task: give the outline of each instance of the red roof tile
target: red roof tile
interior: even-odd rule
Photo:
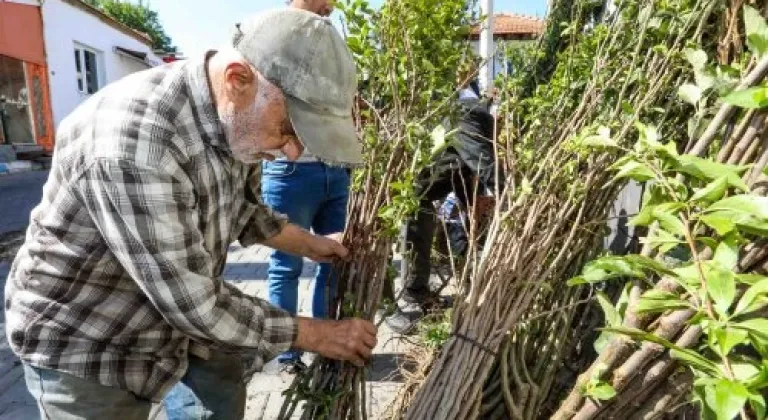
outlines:
[[[493,22],[493,29],[494,35],[540,35],[545,30],[545,21],[538,18],[524,15],[500,13],[494,15]],[[474,25],[471,31],[471,35],[477,36],[480,32],[480,25]]]

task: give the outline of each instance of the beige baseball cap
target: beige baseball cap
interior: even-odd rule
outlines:
[[[357,87],[356,66],[345,42],[328,19],[303,10],[287,8],[268,11],[254,15],[238,24],[233,39],[233,45],[263,76],[282,89],[286,99],[289,116],[297,134],[307,150],[323,162],[340,165],[357,165],[362,163],[362,145],[358,138],[352,116],[353,102]]]

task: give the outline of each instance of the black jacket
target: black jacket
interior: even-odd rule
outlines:
[[[461,160],[474,174],[478,176],[481,183],[491,190],[496,190],[495,167],[496,162],[493,144],[495,125],[495,117],[490,113],[491,99],[482,98],[476,84],[472,83],[469,88],[474,95],[468,94],[461,95],[458,101],[459,109],[458,129],[451,144],[445,153],[456,153]],[[501,176],[498,181],[502,182]]]

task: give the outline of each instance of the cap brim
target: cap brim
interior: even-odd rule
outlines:
[[[305,102],[290,96],[286,96],[287,109],[294,129],[306,149],[321,161],[332,165],[353,166],[362,164],[362,144],[358,139],[351,113],[345,117],[323,113]]]

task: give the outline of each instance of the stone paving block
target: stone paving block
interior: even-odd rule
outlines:
[[[5,392],[0,395],[0,411],[1,413],[4,407],[9,407],[15,405],[19,405],[36,406],[36,402],[27,389],[25,381],[22,376],[16,384]]]
[[[260,420],[264,419],[264,415],[269,397],[269,393],[267,392],[251,394],[250,393],[247,397],[245,412],[245,418],[249,419]]]
[[[12,351],[9,350],[2,353],[2,361],[0,361],[0,391],[2,391],[3,387],[2,385],[9,374],[10,376],[12,372],[17,369],[22,369],[22,365],[21,362],[15,355]]]
[[[40,420],[40,413],[36,404],[32,405],[14,403],[6,406],[0,407],[0,420]]]
[[[367,384],[368,392],[367,398],[368,408],[368,413],[371,419],[384,419],[388,408],[393,401],[401,384],[394,382],[375,382]]]
[[[264,420],[273,419],[278,419],[283,403],[284,399],[281,390],[276,392],[269,392],[269,398],[266,405],[264,413]]]
[[[26,385],[24,379],[24,372],[22,366],[18,365],[10,370],[1,377],[0,378],[0,395],[4,395],[6,393],[10,391],[15,391],[18,387],[22,386],[26,389]]]

